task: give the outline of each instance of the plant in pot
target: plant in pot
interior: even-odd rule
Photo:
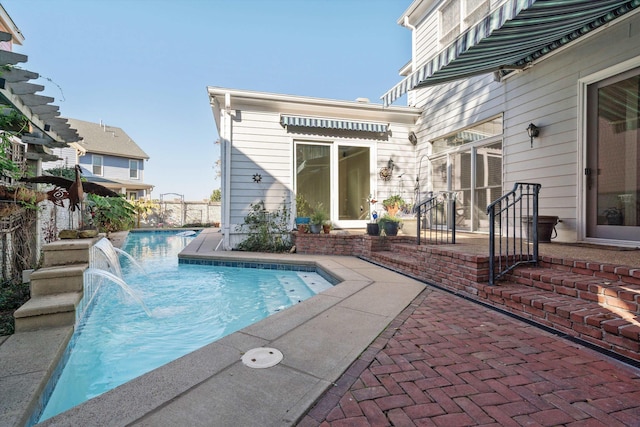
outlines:
[[[296,194],[296,214],[295,221],[298,231],[298,232],[305,233],[310,222],[310,216],[312,212],[312,209],[309,203],[302,194]]]
[[[603,213],[607,220],[608,225],[624,225],[624,215],[622,209],[615,207],[611,207],[606,209],[605,209]]]
[[[389,216],[395,216],[398,212],[406,203],[400,195],[396,194],[390,196],[382,202],[384,208],[387,212]]]
[[[312,214],[310,218],[310,227],[311,233],[315,234],[319,234],[322,227],[325,222],[329,220],[327,213],[323,210],[321,206],[318,207]]]
[[[401,223],[401,219],[395,216],[389,215],[383,215],[379,220],[380,228],[384,231],[386,236],[396,236]]]
[[[330,234],[331,228],[332,230],[332,225],[331,221],[328,221],[328,220],[324,222],[322,226],[324,235],[325,234]]]
[[[367,225],[367,234],[373,236],[378,236],[380,233],[379,225],[377,222],[378,218],[378,214],[375,209],[376,203],[377,205],[377,200],[370,195],[367,201],[369,202],[370,206],[370,221]]]

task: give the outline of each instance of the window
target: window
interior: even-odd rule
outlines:
[[[453,0],[445,4],[440,10],[440,42],[444,45],[451,43],[460,33],[460,2],[457,0]]]
[[[468,28],[474,25],[478,22],[483,18],[488,15],[490,8],[488,0],[465,0],[465,9],[463,21],[464,29]]]
[[[99,176],[103,176],[103,157],[98,155],[92,155],[92,173],[95,175]]]
[[[129,177],[132,179],[139,179],[139,161],[137,160],[129,160]]]
[[[471,127],[448,135],[432,141],[433,149],[433,153],[439,153],[458,146],[467,144],[502,134],[502,117],[497,117],[493,119]]]
[[[462,230],[473,231],[488,231],[488,226],[485,210],[487,205],[502,195],[502,118],[498,117],[493,119],[459,131],[433,141],[433,152],[434,156],[431,162],[431,181],[435,191],[455,191],[457,195],[457,227]]]
[[[489,14],[490,8],[490,4],[488,0],[451,0],[443,5],[439,12],[440,14],[440,42],[443,47],[453,42],[462,33],[477,23],[483,18]]]

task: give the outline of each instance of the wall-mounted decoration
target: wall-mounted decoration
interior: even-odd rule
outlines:
[[[391,179],[392,175],[392,169],[388,167],[384,167],[380,169],[379,174],[380,178],[384,181],[388,181]]]
[[[253,175],[253,181],[256,183],[260,183],[262,179],[262,175],[257,173]]]

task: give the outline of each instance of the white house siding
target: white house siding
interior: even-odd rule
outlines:
[[[374,195],[380,202],[390,195],[399,194],[408,202],[414,202],[413,198],[413,194],[416,175],[416,163],[415,165],[416,148],[409,142],[408,137],[409,131],[411,130],[408,126],[400,124],[392,124],[390,127],[390,137],[386,140],[376,142],[377,156],[377,161],[374,172],[376,173],[377,188]],[[380,169],[387,166],[390,159],[393,160],[394,166],[392,177],[389,181],[384,181],[379,177],[378,173]],[[378,212],[383,208],[381,204],[377,206]]]
[[[494,82],[490,75],[419,90],[415,94],[417,105],[424,108],[423,121],[419,134],[420,147],[418,155],[429,151],[428,141],[499,114],[504,114],[503,169],[503,191],[509,191],[515,182],[536,182],[542,184],[539,212],[543,215],[558,215],[563,222],[557,226],[560,241],[575,241],[579,239],[581,203],[582,151],[578,138],[579,132],[578,79],[640,56],[640,13],[631,17],[617,21],[612,25],[550,55],[529,69],[506,79],[503,83]],[[525,129],[531,121],[541,128],[540,138],[534,139],[532,149]]]
[[[281,208],[283,203],[290,208],[294,196],[293,179],[293,145],[295,141],[358,143],[369,143],[377,153],[377,161],[373,173],[377,174],[380,168],[387,166],[389,159],[393,160],[394,166],[393,178],[387,183],[378,178],[374,194],[380,200],[399,192],[408,200],[412,200],[415,177],[415,155],[414,148],[408,140],[409,126],[396,124],[390,126],[390,137],[386,140],[342,137],[338,138],[319,135],[315,132],[304,133],[289,133],[280,123],[280,113],[248,111],[244,110],[239,115],[240,119],[234,120],[232,126],[232,138],[230,226],[231,246],[236,246],[245,236],[236,232],[236,228],[242,224],[252,204],[264,200],[266,209],[273,210]],[[255,183],[252,179],[255,174],[261,174],[261,183]]]
[[[73,168],[76,163],[76,149],[72,147],[66,147],[62,148],[56,148],[52,149],[52,153],[60,158],[60,160],[49,162],[43,162],[42,168],[45,170],[56,168],[60,168],[64,167],[69,168]]]
[[[415,42],[416,44],[416,56],[414,60],[414,65],[419,66],[435,55],[439,51],[438,28],[438,13],[432,13],[421,20],[416,26]]]
[[[231,182],[230,187],[231,196],[230,211],[230,230],[232,238],[231,243],[233,247],[243,238],[235,233],[236,227],[244,223],[244,218],[250,210],[251,204],[264,201],[267,210],[278,210],[284,202],[289,208],[291,203],[292,183],[291,175],[292,155],[291,138],[280,124],[280,114],[271,112],[261,112],[236,109],[236,117],[232,122]],[[258,184],[252,179],[255,174],[261,175],[261,180]]]

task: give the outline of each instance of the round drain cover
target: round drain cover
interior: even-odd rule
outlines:
[[[283,355],[278,349],[261,347],[259,348],[255,348],[248,351],[242,356],[241,361],[247,366],[253,368],[268,368],[276,365],[283,359]]]

